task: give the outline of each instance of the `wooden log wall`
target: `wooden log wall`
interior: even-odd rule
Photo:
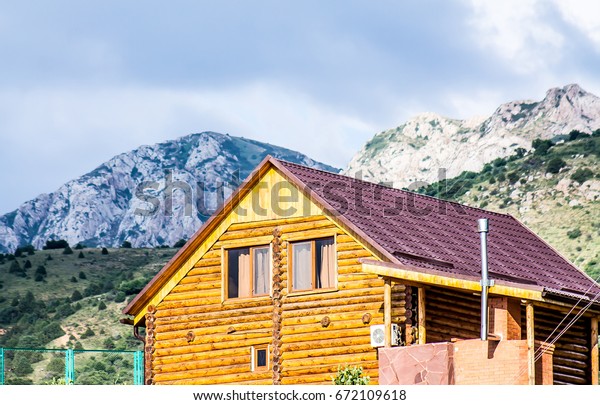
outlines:
[[[475,339],[480,338],[480,298],[470,293],[454,290],[437,288],[433,287],[427,290],[426,308],[427,320],[426,343],[443,342],[450,342],[452,338],[463,339]]]
[[[374,384],[378,381],[377,350],[370,346],[370,324],[383,324],[383,279],[361,272],[360,258],[375,258],[351,237],[347,235],[324,216],[233,224],[156,308],[154,327],[155,342],[152,357],[153,383],[161,384],[329,384],[339,365],[361,365]],[[273,245],[273,296],[222,301],[221,251],[223,247],[269,244]],[[337,289],[328,292],[290,293],[288,275],[289,241],[335,235],[338,272]],[[270,345],[270,367],[267,371],[251,372],[251,346]],[[393,285],[393,322],[404,324],[405,286]]]
[[[590,339],[591,329],[589,319],[582,317],[572,326],[568,330],[555,344],[553,360],[553,374],[554,384],[559,385],[586,384],[591,384],[591,373]],[[551,340],[555,337],[563,326],[566,326],[577,312],[576,310],[572,313],[556,332],[552,333],[565,315],[566,311],[564,313],[555,311],[545,308],[534,306],[534,326],[535,340],[545,341],[552,334]]]

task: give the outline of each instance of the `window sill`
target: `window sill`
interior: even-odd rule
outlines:
[[[227,298],[222,300],[222,305],[234,305],[242,303],[252,302],[256,302],[262,300],[264,300],[270,302],[272,298],[268,295],[262,295],[260,296],[249,297],[239,298]]]
[[[340,290],[337,288],[331,288],[329,289],[318,289],[302,291],[298,291],[292,292],[287,294],[286,297],[292,297],[310,295],[332,293],[338,292]]]

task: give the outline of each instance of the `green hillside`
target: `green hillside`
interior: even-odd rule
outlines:
[[[456,178],[436,183],[417,191],[430,195],[498,212],[511,214],[535,232],[570,261],[596,279],[600,273],[600,130],[596,130],[592,135],[583,134],[576,131],[551,141],[534,141],[535,152],[529,153],[519,149],[517,154],[505,159],[497,159],[483,168],[480,173],[464,172]]]
[[[177,249],[133,249],[129,248],[109,249],[103,255],[101,249],[69,249],[73,253],[65,254],[65,249],[43,250],[24,252],[18,257],[3,255],[0,260],[0,347],[25,348],[68,348],[92,350],[102,349],[121,350],[142,350],[142,343],[134,338],[131,326],[121,324],[119,320],[124,317],[121,311],[127,303],[160,269],[175,253]],[[26,353],[7,351],[5,368],[7,383],[45,383],[64,376],[64,356]],[[131,361],[106,354],[92,355],[82,355],[76,360],[78,373],[77,382],[94,384],[131,383],[129,376],[119,377],[122,368],[130,372]]]

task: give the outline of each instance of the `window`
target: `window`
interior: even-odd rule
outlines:
[[[323,289],[334,288],[336,275],[335,268],[335,249],[333,236],[309,241],[298,242],[292,243],[291,255],[292,291],[304,291],[316,289]]]
[[[269,351],[268,346],[262,346],[258,347],[252,347],[251,358],[251,363],[252,371],[264,371],[268,370],[269,366],[269,362],[268,355]]]
[[[226,251],[227,284],[226,289],[226,294],[227,298],[242,298],[256,296],[268,295],[270,291],[270,262],[269,257],[270,250],[268,246],[262,247],[254,247],[230,249]]]

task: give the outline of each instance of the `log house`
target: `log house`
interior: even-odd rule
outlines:
[[[360,365],[373,384],[380,382],[382,351],[392,348],[392,326],[399,327],[401,348],[456,343],[466,344],[480,336],[478,218],[490,219],[490,276],[495,282],[490,289],[491,341],[514,342],[524,354],[523,370],[515,379],[490,383],[519,383],[598,384],[597,320],[600,315],[599,286],[511,216],[473,208],[314,169],[267,157],[207,222],[124,309],[125,314],[133,317],[134,328],[145,328],[145,384],[330,384],[339,366]],[[553,330],[573,306],[586,310],[559,339],[548,342]],[[371,331],[374,324],[384,327],[383,349],[372,344]],[[471,382],[467,371],[447,383]],[[554,355],[539,356],[541,346]]]

